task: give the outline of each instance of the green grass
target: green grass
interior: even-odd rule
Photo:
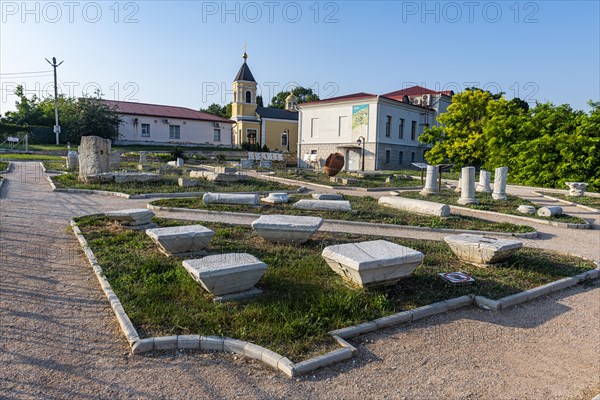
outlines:
[[[60,171],[68,171],[67,167],[66,166],[66,162],[64,159],[60,161],[42,161],[42,163],[45,167],[47,170]]]
[[[111,191],[124,193],[132,195],[134,194],[155,193],[196,192],[262,192],[282,190],[293,190],[294,188],[279,183],[250,178],[245,181],[226,183],[217,183],[201,180],[200,186],[186,188],[178,186],[178,175],[164,175],[162,180],[157,182],[137,183],[127,183],[123,184],[111,182],[107,183],[86,183],[80,182],[75,174],[67,174],[59,176],[54,176],[52,179],[57,188],[66,188]]]
[[[335,178],[345,178],[357,180],[357,183],[353,183],[346,185],[336,182],[331,182],[329,177],[323,172],[318,172],[307,170],[301,170],[301,174],[296,174],[291,171],[276,171],[274,176],[311,183],[321,184],[331,186],[342,186],[369,188],[388,187],[413,187],[421,185],[420,180],[410,179],[394,179],[391,183],[386,183],[386,178],[393,174],[397,174],[396,172],[388,174],[369,174],[364,177],[359,177],[343,172],[339,173]]]
[[[8,168],[9,164],[9,163],[4,161],[0,161],[0,171],[4,171]]]
[[[478,205],[469,205],[464,207],[480,210],[491,211],[505,214],[523,216],[542,220],[546,220],[569,223],[585,223],[584,219],[566,214],[552,217],[541,217],[536,214],[523,214],[515,210],[521,205],[531,205],[535,206],[535,204],[527,200],[514,196],[508,195],[506,201],[499,201],[492,198],[491,194],[476,192],[475,196],[479,203]],[[460,206],[457,202],[461,195],[451,190],[443,190],[438,194],[423,196],[417,192],[401,192],[398,194],[402,197],[424,200]]]
[[[83,217],[78,223],[112,286],[141,337],[184,334],[219,335],[250,341],[274,350],[296,361],[337,348],[326,332],[404,310],[467,294],[474,294],[496,299],[591,269],[593,265],[574,257],[563,256],[532,249],[523,249],[510,259],[506,267],[482,269],[459,262],[444,242],[385,238],[425,253],[425,260],[412,275],[391,286],[367,290],[348,287],[327,265],[320,255],[327,245],[377,239],[372,236],[318,233],[303,246],[271,244],[258,237],[250,228],[212,223],[203,224],[217,233],[207,249],[207,255],[241,251],[253,254],[269,266],[258,286],[264,294],[248,301],[213,304],[210,296],[192,279],[181,265],[182,258],[166,258],[143,232],[126,230],[102,217]],[[438,278],[437,272],[464,271],[478,280],[470,286],[450,286]],[[186,225],[192,222],[157,219],[160,226]]]
[[[600,197],[585,196],[579,197],[565,195],[560,193],[540,192],[542,194],[561,199],[575,203],[588,206],[593,208],[600,209]]]
[[[0,159],[20,161],[37,160],[35,161],[49,160],[53,160],[57,161],[60,160],[64,160],[64,157],[56,156],[43,155],[31,154],[10,154],[0,153]]]
[[[528,226],[493,222],[480,219],[474,217],[454,215],[446,218],[419,215],[384,206],[378,204],[376,199],[369,196],[345,196],[350,201],[353,212],[299,210],[293,207],[291,203],[304,198],[312,198],[306,195],[290,195],[290,203],[272,205],[268,204],[257,206],[210,204],[206,204],[199,198],[165,199],[155,201],[150,204],[168,207],[176,207],[217,211],[246,212],[260,214],[283,214],[320,216],[327,219],[358,221],[389,224],[418,226],[434,228],[462,229],[503,232],[531,232],[535,230]]]

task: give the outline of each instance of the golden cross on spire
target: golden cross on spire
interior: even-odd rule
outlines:
[[[289,91],[293,92],[294,88],[295,85],[293,81],[291,83],[291,90]]]
[[[248,57],[246,51],[247,44],[245,41],[244,48],[244,54],[243,56],[245,62]]]

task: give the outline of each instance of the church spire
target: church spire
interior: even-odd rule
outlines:
[[[247,45],[245,42],[244,47],[244,52],[243,56],[244,62],[245,64],[247,59],[248,58],[246,50]]]

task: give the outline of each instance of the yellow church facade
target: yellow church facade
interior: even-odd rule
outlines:
[[[266,145],[270,151],[276,151],[292,153],[297,153],[298,133],[298,100],[291,92],[286,101],[285,109],[269,107],[259,107],[256,102],[257,90],[257,83],[253,76],[247,63],[247,56],[244,52],[244,61],[233,83],[233,95],[231,119],[234,123],[233,128],[233,145],[240,147],[245,143],[257,144],[262,147]]]

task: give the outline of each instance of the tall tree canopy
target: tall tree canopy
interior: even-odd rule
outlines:
[[[312,89],[299,86],[292,90],[292,92],[298,99],[298,103],[310,102],[319,100],[319,96],[314,93]],[[285,100],[289,95],[291,91],[281,91],[274,96],[271,100],[269,107],[280,108],[285,108]]]

